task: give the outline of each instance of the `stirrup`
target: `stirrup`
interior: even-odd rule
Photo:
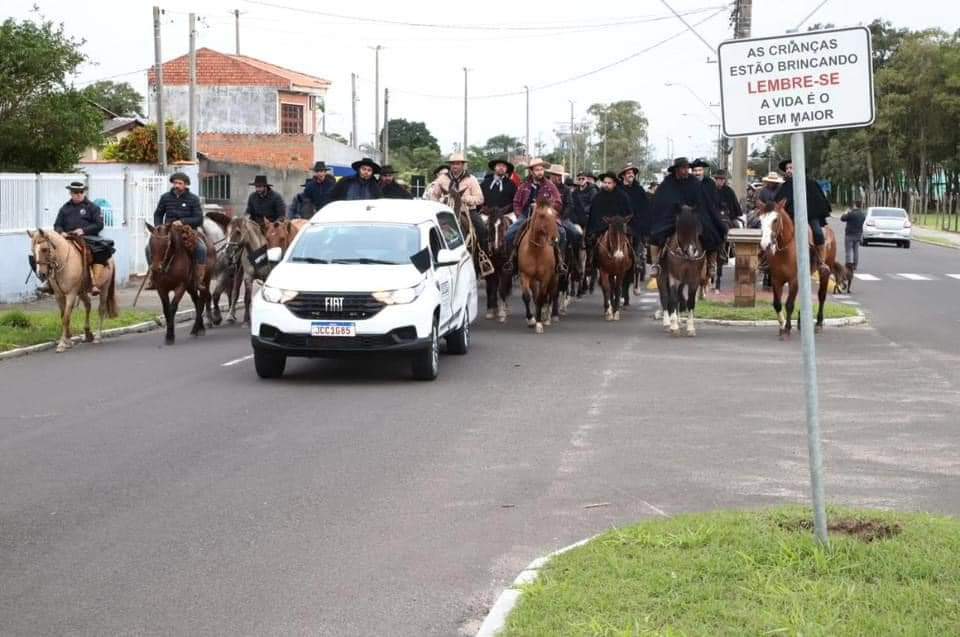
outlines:
[[[495,273],[495,267],[483,249],[478,248],[478,256],[479,268],[481,277],[486,277]]]

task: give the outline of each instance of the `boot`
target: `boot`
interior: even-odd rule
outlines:
[[[101,266],[94,265],[89,268],[90,284],[90,296],[99,296],[100,290],[97,284],[98,279],[97,274],[97,267],[103,267]]]
[[[207,264],[194,264],[194,269],[195,285],[198,290],[206,288],[206,284],[204,280],[207,270]]]
[[[649,249],[651,264],[650,277],[655,278],[659,276],[660,272],[660,247],[650,243]]]
[[[819,267],[826,263],[825,254],[825,245],[816,245],[815,249],[817,260],[816,266]]]

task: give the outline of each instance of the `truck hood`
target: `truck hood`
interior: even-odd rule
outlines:
[[[400,265],[324,264],[311,264],[283,262],[277,265],[268,277],[266,284],[273,287],[304,292],[370,292],[408,288],[416,285],[425,277],[412,264]]]

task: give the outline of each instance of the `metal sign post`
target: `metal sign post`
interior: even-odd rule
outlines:
[[[723,42],[718,49],[724,134],[729,137],[790,133],[793,170],[793,207],[798,263],[803,376],[805,388],[806,422],[815,533],[817,540],[824,544],[828,542],[824,495],[813,312],[808,239],[807,183],[803,131],[860,127],[872,125],[875,115],[870,31],[865,26]]]

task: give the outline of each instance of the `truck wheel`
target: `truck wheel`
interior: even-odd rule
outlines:
[[[468,314],[465,309],[464,325],[461,328],[451,333],[446,337],[447,349],[448,353],[456,355],[464,355],[468,353],[470,345],[470,327]]]
[[[256,372],[260,378],[267,379],[280,378],[283,374],[285,369],[286,355],[281,353],[277,353],[256,349],[254,351],[254,360]]]
[[[439,342],[438,327],[436,322],[434,322],[431,333],[431,341],[428,347],[416,353],[412,361],[412,369],[413,377],[417,380],[431,381],[437,379],[439,368]]]

